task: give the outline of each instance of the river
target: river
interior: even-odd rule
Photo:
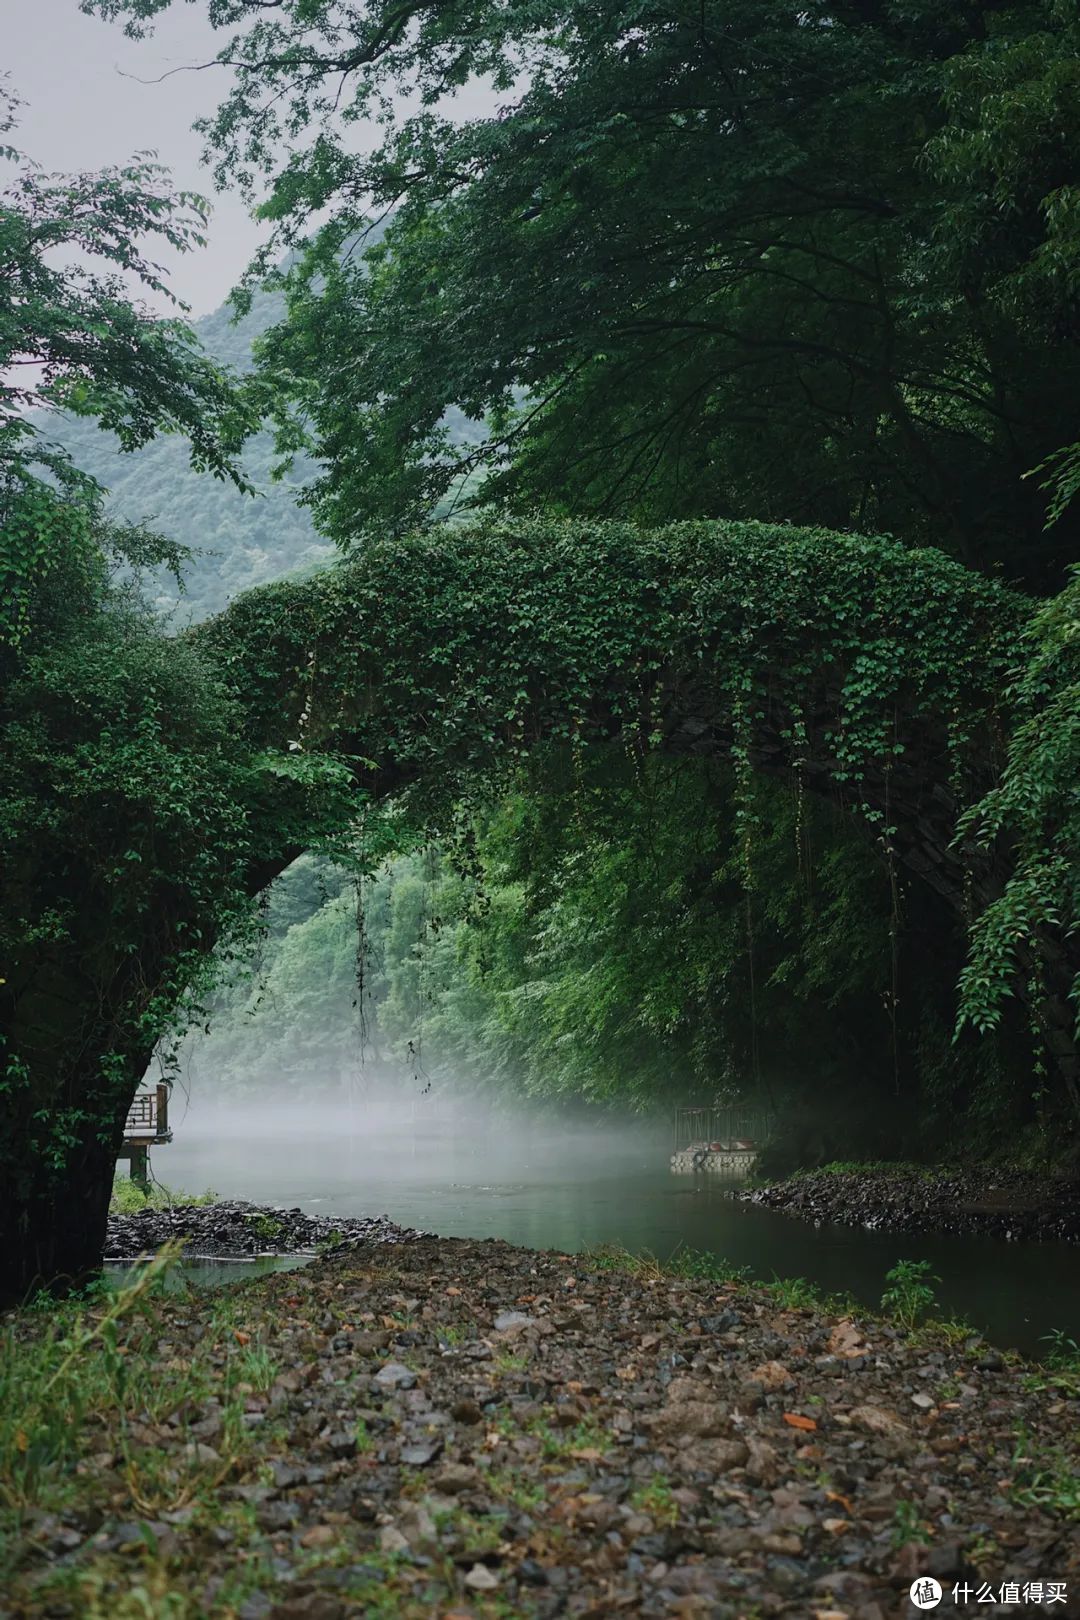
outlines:
[[[1074,1244],[1025,1244],[943,1235],[924,1237],[828,1225],[819,1227],[733,1199],[728,1185],[673,1175],[667,1167],[669,1140],[656,1128],[557,1133],[539,1126],[501,1138],[497,1128],[479,1143],[420,1143],[401,1133],[372,1141],[356,1128],[306,1130],[268,1115],[259,1130],[190,1117],[170,1145],[154,1150],[153,1174],[172,1187],[197,1192],[211,1186],[219,1195],[329,1216],[386,1214],[396,1221],[446,1236],[497,1237],[531,1247],[576,1251],[607,1243],[666,1259],[681,1246],[709,1252],[762,1278],[803,1276],[825,1290],[848,1292],[871,1307],[879,1303],[886,1271],[899,1259],[928,1260],[941,1281],[936,1287],[942,1315],[966,1318],[996,1344],[1037,1355],[1041,1337],[1058,1328],[1080,1341],[1080,1252]]]

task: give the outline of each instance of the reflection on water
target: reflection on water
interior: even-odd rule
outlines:
[[[682,1245],[716,1254],[765,1278],[804,1276],[826,1290],[850,1292],[870,1306],[879,1302],[885,1272],[900,1258],[929,1261],[941,1280],[937,1293],[944,1314],[966,1317],[998,1343],[1035,1352],[1040,1336],[1057,1327],[1080,1339],[1080,1301],[1076,1284],[1080,1252],[1065,1244],[1012,1244],[986,1239],[911,1236],[829,1226],[820,1228],[733,1200],[723,1185],[672,1175],[667,1168],[668,1138],[658,1131],[568,1133],[560,1137],[533,1132],[502,1144],[494,1131],[481,1143],[366,1142],[360,1132],[301,1136],[293,1129],[283,1138],[271,1132],[252,1141],[249,1130],[233,1135],[190,1120],[171,1145],[154,1153],[154,1173],[172,1186],[314,1211],[323,1216],[386,1214],[398,1222],[448,1236],[499,1237],[527,1246],[572,1251],[608,1243],[666,1258]]]
[[[195,1259],[179,1262],[163,1274],[161,1286],[166,1293],[183,1292],[189,1284],[199,1288],[214,1288],[274,1272],[297,1269],[310,1263],[309,1256],[258,1256],[246,1259],[224,1261]],[[118,1289],[138,1278],[140,1263],[129,1264],[114,1262],[103,1267],[108,1285]]]

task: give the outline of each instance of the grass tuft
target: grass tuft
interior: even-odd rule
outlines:
[[[137,1213],[146,1208],[165,1209],[177,1206],[205,1206],[218,1202],[218,1194],[209,1188],[203,1194],[193,1194],[173,1189],[162,1183],[152,1182],[146,1191],[137,1183],[126,1176],[120,1176],[115,1179],[109,1207],[111,1213],[120,1215]]]

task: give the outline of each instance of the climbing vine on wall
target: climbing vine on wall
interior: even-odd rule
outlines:
[[[1043,612],[1027,635],[1048,639],[1050,650],[1017,687],[1012,677],[1033,610],[1029,600],[929,550],[820,530],[736,522],[684,523],[653,531],[617,523],[555,523],[522,518],[371,544],[323,576],[252,593],[197,633],[243,700],[251,737],[263,745],[299,730],[374,793],[401,795],[417,822],[448,826],[464,796],[542,743],[609,739],[628,749],[722,754],[733,758],[746,887],[752,887],[755,828],[747,773],[764,768],[833,795],[869,827],[892,874],[898,862],[928,881],[966,915],[983,914],[965,987],[964,1015],[987,1026],[1025,968],[1011,945],[1019,922],[1033,952],[1046,954],[1048,929],[1059,926],[1063,849],[1055,843],[1062,816],[1046,751],[1067,764],[1075,737],[1075,690],[1046,698],[1063,644],[1072,654],[1075,614],[1069,595]],[[1031,818],[1041,806],[1051,821],[1000,899],[994,837],[1010,815]],[[1006,737],[1017,713],[1022,721],[1003,782]],[[1051,1041],[1054,1037],[1047,1005],[1036,1014]]]
[[[845,801],[881,821],[868,784],[889,762],[897,772],[920,726],[931,728],[938,756],[925,761],[934,778],[985,787],[986,751],[1029,602],[932,551],[911,551],[894,542],[750,523],[687,523],[651,531],[620,524],[556,524],[520,519],[378,543],[314,579],[255,590],[195,633],[243,701],[250,738],[267,747],[295,734],[306,707],[312,744],[350,762],[359,777],[409,789],[429,804],[456,802],[469,777],[527,752],[540,737],[621,736],[640,746],[721,748],[759,766],[766,751],[823,770]],[[313,690],[307,680],[316,646],[319,674]]]
[[[961,881],[964,865],[952,852],[956,790],[973,799],[990,787],[998,730],[1010,720],[1001,698],[1030,607],[1026,600],[933,552],[823,531],[740,523],[689,523],[647,532],[629,525],[517,520],[375,543],[323,574],[253,592],[198,630],[171,643],[135,617],[102,608],[99,623],[116,629],[88,661],[77,643],[58,645],[9,689],[9,735],[23,741],[5,813],[13,846],[30,848],[27,817],[46,815],[50,827],[23,879],[27,903],[5,920],[7,950],[24,978],[49,958],[41,939],[58,896],[87,922],[104,914],[93,883],[111,881],[114,953],[100,963],[110,1001],[110,1050],[153,1042],[216,940],[240,925],[244,901],[306,847],[354,862],[356,817],[377,799],[397,798],[395,815],[375,818],[364,856],[374,864],[409,829],[448,829],[463,801],[543,746],[566,744],[570,754],[605,738],[633,756],[660,750],[738,756],[735,765],[789,776],[794,763],[807,786],[828,791],[945,890]],[[52,785],[36,809],[17,787],[44,746]],[[54,875],[92,845],[91,890],[69,893]],[[748,859],[753,860],[754,814],[747,804]]]

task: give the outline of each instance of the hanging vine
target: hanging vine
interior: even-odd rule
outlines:
[[[679,751],[728,750],[738,782],[747,889],[752,888],[754,831],[747,773],[762,768],[790,771],[869,823],[886,842],[892,875],[905,862],[958,906],[985,907],[987,889],[953,841],[963,800],[991,787],[984,814],[1003,802],[979,769],[1008,717],[1010,672],[1030,605],[1023,598],[930,550],[913,551],[883,539],[748,523],[685,523],[647,532],[619,523],[561,524],[523,518],[370,544],[339,567],[308,581],[251,593],[197,634],[243,699],[251,737],[269,751],[305,724],[305,746],[376,793],[404,789],[412,817],[437,828],[477,777],[515,756],[522,737],[568,741],[575,762],[586,743],[641,734],[643,689],[655,705],[647,720],[649,744]],[[309,783],[308,815],[334,817],[329,780]],[[994,994],[1026,986],[1009,968]],[[979,978],[966,979],[968,1004]],[[314,676],[311,648],[321,648]]]

